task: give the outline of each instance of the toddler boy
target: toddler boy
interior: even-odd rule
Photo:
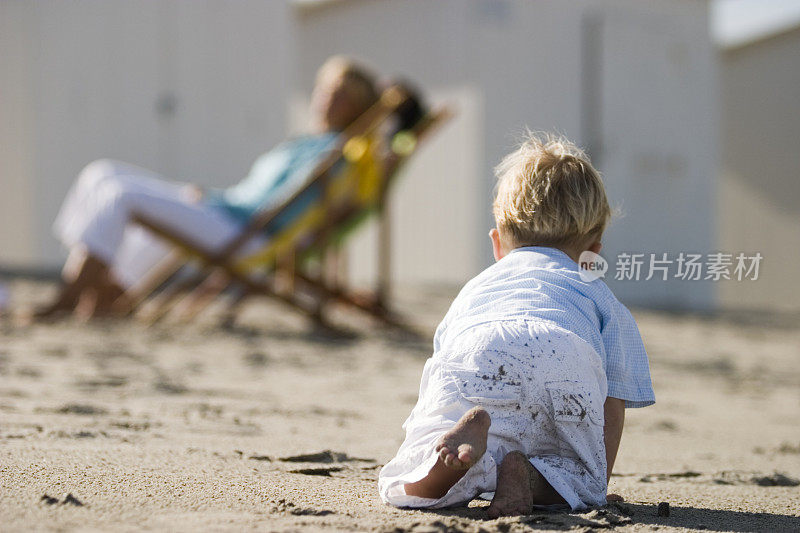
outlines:
[[[626,407],[643,407],[654,403],[647,356],[633,317],[601,280],[586,281],[580,276],[579,257],[584,250],[599,253],[603,233],[611,213],[601,178],[582,151],[565,139],[532,136],[505,158],[497,168],[498,186],[493,208],[496,226],[490,233],[496,263],[465,285],[436,331],[433,354],[424,367],[418,402],[403,426],[407,435],[397,454],[380,472],[379,489],[383,501],[401,507],[442,507],[464,503],[485,492],[495,492],[488,511],[490,516],[529,514],[535,506],[567,505],[574,510],[606,503],[607,484],[619,446]]]

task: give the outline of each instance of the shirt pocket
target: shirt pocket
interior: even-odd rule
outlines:
[[[501,376],[485,373],[477,369],[458,369],[449,371],[457,385],[460,395],[467,401],[483,406],[500,407],[519,406],[521,398],[521,386],[519,380],[507,374]]]
[[[545,384],[553,409],[553,417],[556,422],[591,423],[602,426],[604,422],[602,405],[597,395],[592,393],[587,386],[575,381],[552,381]]]

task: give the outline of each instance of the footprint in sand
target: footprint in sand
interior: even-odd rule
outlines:
[[[324,509],[302,508],[291,502],[287,502],[284,498],[274,503],[271,509],[271,513],[278,513],[289,514],[297,516],[326,516],[331,514],[335,514],[335,512],[330,510]]]
[[[343,452],[337,452],[329,450],[325,450],[320,452],[284,457],[278,459],[279,461],[288,462],[330,463],[357,462],[376,462],[376,459],[351,457]]]
[[[266,455],[250,455],[248,459],[259,461],[265,461],[270,462],[274,461],[294,463],[320,463],[327,464],[353,462],[358,462],[375,463],[376,459],[350,457],[347,453],[328,450],[319,452],[276,458]],[[342,471],[345,468],[341,466],[329,466],[327,467],[317,467],[296,469],[286,471],[289,473],[320,476],[329,476],[333,473]],[[239,451],[235,451],[241,456],[243,454]],[[371,466],[368,468],[375,468]]]
[[[56,413],[61,414],[90,415],[104,415],[109,412],[104,408],[99,407],[87,404],[65,404],[65,405],[55,410]]]
[[[311,468],[291,470],[287,471],[290,473],[319,476],[324,476],[331,477],[332,472],[338,472],[343,470],[343,467],[324,467],[320,468]]]
[[[57,504],[74,506],[81,507],[86,505],[71,493],[69,493],[64,496],[62,500],[52,497],[45,493],[40,499],[40,503],[41,502],[47,505],[55,505]]]
[[[800,485],[800,480],[798,480],[777,472],[773,474],[765,476],[756,476],[751,479],[751,482],[759,486],[772,487],[776,486],[791,487]]]

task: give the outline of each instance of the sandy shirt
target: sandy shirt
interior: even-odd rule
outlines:
[[[546,321],[575,334],[592,346],[601,359],[608,383],[608,396],[625,400],[627,408],[643,407],[655,403],[647,354],[637,326],[630,312],[614,295],[602,280],[585,281],[580,277],[578,264],[562,251],[547,247],[525,247],[516,249],[488,268],[465,285],[438,328],[434,338],[434,352],[439,351],[441,346],[467,329],[481,323],[516,318],[526,318]]]

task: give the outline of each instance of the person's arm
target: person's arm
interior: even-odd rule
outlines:
[[[184,193],[189,201],[193,203],[200,203],[204,199],[205,195],[205,190],[201,186],[194,184],[186,184],[184,188]]]
[[[619,447],[623,430],[625,414],[625,401],[617,398],[607,397],[604,406],[604,439],[606,451],[607,465],[607,481],[610,480],[611,475]]]

